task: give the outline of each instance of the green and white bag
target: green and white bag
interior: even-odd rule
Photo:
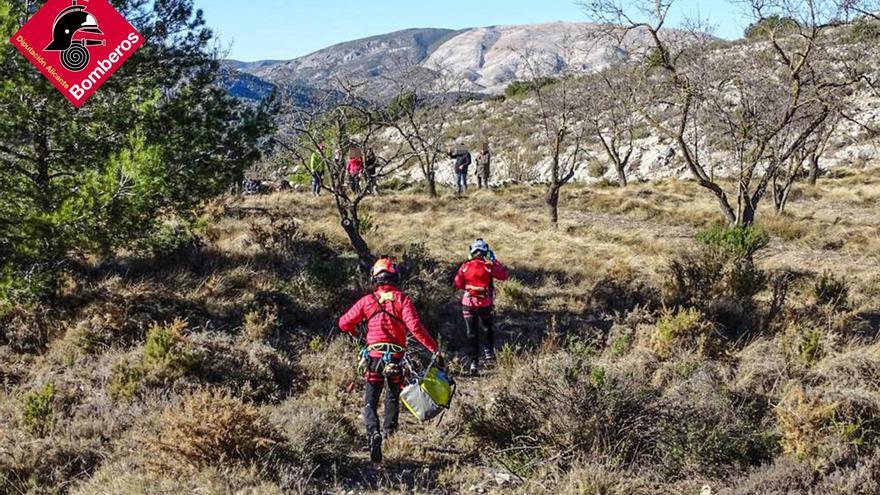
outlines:
[[[402,401],[406,408],[420,421],[428,421],[439,415],[449,407],[455,391],[454,381],[442,370],[432,365],[421,378],[405,387],[401,394]]]

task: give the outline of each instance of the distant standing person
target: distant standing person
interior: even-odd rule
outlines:
[[[456,176],[456,193],[459,197],[467,193],[467,177],[468,169],[472,162],[471,154],[467,149],[462,146],[458,146],[449,152],[449,157],[455,160],[454,165],[454,169]]]
[[[347,170],[350,177],[350,184],[353,192],[356,194],[360,192],[360,176],[364,169],[364,162],[363,157],[358,154],[353,154],[349,159],[347,167]]]
[[[321,190],[323,183],[323,178],[326,168],[326,159],[324,155],[324,150],[325,146],[321,142],[311,156],[309,163],[309,172],[311,176],[312,194],[316,197],[320,195]]]
[[[378,178],[377,174],[378,164],[378,159],[373,149],[369,147],[364,163],[367,182],[367,192],[374,195],[378,195],[378,183],[377,185]]]
[[[478,188],[480,189],[489,187],[490,170],[491,162],[491,155],[488,143],[484,143],[481,150],[479,152],[476,157],[476,171],[478,182]]]

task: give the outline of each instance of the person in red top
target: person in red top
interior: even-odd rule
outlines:
[[[398,425],[400,396],[403,377],[401,362],[406,351],[407,332],[411,333],[428,351],[438,355],[438,345],[421,321],[412,300],[399,289],[400,277],[398,266],[389,259],[383,258],[377,261],[372,270],[372,279],[374,291],[360,299],[339,319],[338,326],[342,331],[356,336],[358,324],[366,322],[367,368],[365,373],[366,385],[363,418],[367,430],[372,460],[380,463],[382,458],[381,449],[382,439],[394,433]],[[387,384],[387,393],[385,398],[383,431],[380,435],[377,408],[385,381]]]
[[[478,239],[470,248],[470,260],[462,265],[455,276],[454,283],[456,288],[465,291],[462,298],[463,312],[467,337],[472,348],[470,373],[476,375],[478,371],[478,363],[482,345],[482,352],[485,360],[490,361],[494,359],[494,280],[504,281],[508,279],[508,272],[483,239]],[[479,338],[482,326],[483,339]]]
[[[364,159],[358,154],[350,157],[347,166],[347,171],[350,177],[351,190],[356,194],[360,193],[359,180],[360,176],[364,168]]]

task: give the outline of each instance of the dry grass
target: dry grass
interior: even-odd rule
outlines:
[[[242,401],[223,391],[203,391],[188,398],[177,407],[170,408],[161,417],[158,431],[144,439],[145,448],[151,453],[147,458],[149,466],[157,473],[179,472],[182,477],[190,472],[209,466],[221,467],[233,463],[250,463],[261,460],[277,451],[284,439],[279,430],[269,423],[268,418],[257,408]]]
[[[457,200],[446,194],[436,202],[410,190],[367,199],[363,211],[374,226],[366,237],[375,252],[410,257],[415,268],[406,285],[432,331],[441,336],[455,372],[463,362],[464,340],[452,275],[475,237],[485,237],[514,274],[515,282],[499,285],[499,366],[479,379],[460,377],[456,404],[440,424],[419,425],[403,411],[401,432],[386,444],[386,468],[377,470],[366,461],[360,424],[363,386],[355,368],[357,344],[333,330],[336,317],[365,289],[330,199],[292,192],[212,204],[200,255],[172,262],[121,257],[118,265],[89,267],[72,278],[57,306],[15,309],[1,317],[0,376],[7,392],[0,400],[0,493],[461,493],[698,493],[705,484],[716,493],[766,493],[822,487],[822,493],[869,493],[877,484],[880,353],[876,342],[880,309],[879,177],[876,172],[825,180],[795,197],[785,218],[761,210],[761,224],[773,240],[756,261],[774,280],[781,271],[791,271],[784,306],[769,324],[724,336],[714,317],[731,307],[664,307],[670,262],[698,249],[693,234],[719,221],[713,200],[694,183],[671,181],[620,188],[573,186],[563,189],[559,229],[547,228],[541,188],[518,186]],[[848,282],[846,305],[819,304],[814,287],[825,271]],[[772,302],[772,283],[748,307],[762,323]],[[52,382],[51,401],[36,397]],[[821,466],[841,465],[833,476]]]

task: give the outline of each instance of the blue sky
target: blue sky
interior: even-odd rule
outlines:
[[[337,43],[412,27],[428,27],[457,29],[481,26],[559,21],[587,21],[586,16],[573,0],[449,0],[419,1],[393,0],[196,0],[197,6],[205,11],[206,19],[220,39],[230,58],[246,61],[295,58]],[[747,23],[742,17],[738,8],[723,0],[678,0],[673,16],[673,23],[696,13],[718,26],[715,35],[730,39],[740,37]]]

